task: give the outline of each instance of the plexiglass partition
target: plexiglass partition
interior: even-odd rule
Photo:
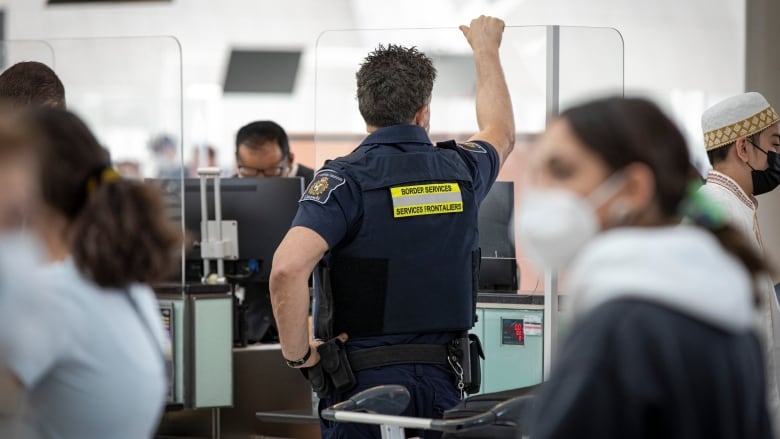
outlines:
[[[53,68],[55,61],[55,56],[53,47],[46,41],[32,40],[26,40],[24,41],[0,41],[0,67],[4,70],[17,62],[26,61],[37,61]]]
[[[68,108],[84,118],[111,154],[113,162],[129,177],[148,178],[180,178],[183,166],[181,144],[182,132],[181,51],[178,41],[171,37],[134,37],[130,38],[62,39],[48,41],[55,53],[55,70],[65,84]]]
[[[68,109],[82,118],[103,146],[109,151],[113,165],[126,178],[168,178],[174,181],[169,213],[172,220],[181,223],[183,207],[176,192],[181,187],[182,169],[182,71],[180,43],[173,37],[133,37],[119,38],[57,39],[42,41],[0,41],[0,66],[3,71],[19,62],[36,61],[45,64],[54,70],[64,84]],[[176,300],[160,308],[169,334],[175,338],[172,342],[175,361],[169,366],[172,377],[169,390],[169,402],[180,402],[184,401],[183,368],[183,323],[182,300]]]
[[[112,163],[126,178],[167,178],[177,180],[182,179],[182,73],[180,43],[173,37],[125,37],[118,38],[55,39],[43,41],[7,41],[0,43],[2,70],[22,61],[37,61],[52,67],[64,84],[68,109],[80,116],[111,155]],[[181,218],[181,203],[174,207],[180,213],[170,212],[174,219]]]
[[[380,44],[397,44],[416,47],[432,57],[438,72],[431,103],[430,137],[434,142],[448,139],[465,140],[478,131],[475,110],[475,70],[470,47],[458,28],[437,28],[433,29],[339,30],[322,32],[316,44],[315,126],[315,165],[319,168],[326,160],[347,154],[366,136],[365,125],[359,113],[356,97],[355,74],[364,58]],[[506,27],[503,37],[500,55],[512,100],[517,132],[517,146],[498,176],[498,181],[513,182],[514,197],[502,197],[509,206],[501,206],[506,212],[516,210],[521,200],[525,153],[533,136],[542,133],[548,121],[566,107],[595,97],[623,94],[623,41],[619,32],[610,28],[597,28],[550,26]],[[557,331],[556,319],[558,296],[557,274],[539,272],[525,257],[511,221],[506,226],[505,238],[513,249],[520,270],[518,294],[529,296],[545,295],[544,332],[545,370],[549,370]]]
[[[460,30],[454,28],[438,29],[331,31],[325,32],[319,37],[316,48],[315,126],[316,164],[320,165],[325,160],[349,151],[365,134],[365,125],[358,111],[355,93],[355,74],[364,57],[380,44],[397,44],[417,47],[433,58],[438,74],[434,87],[431,106],[431,138],[438,140],[465,133],[476,133],[477,127],[474,109],[475,71],[470,49]],[[502,47],[502,56],[509,84],[514,96],[514,109],[519,131],[528,133],[540,131],[544,126],[545,104],[545,27],[507,29]],[[347,137],[352,140],[341,146],[336,140]],[[333,109],[353,108],[353,112],[333,111]]]
[[[56,39],[43,41],[7,41],[0,44],[3,70],[20,61],[39,61],[53,68],[65,86],[68,108],[83,118],[110,153],[113,161],[126,176],[138,178],[180,178],[183,165],[181,158],[182,116],[181,53],[178,41],[172,37],[130,37],[117,38]]]

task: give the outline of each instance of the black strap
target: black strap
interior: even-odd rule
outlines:
[[[353,371],[358,371],[378,367],[407,364],[448,365],[449,350],[447,346],[439,345],[415,344],[408,344],[406,345],[395,345],[364,349],[354,352],[348,354],[349,362]]]

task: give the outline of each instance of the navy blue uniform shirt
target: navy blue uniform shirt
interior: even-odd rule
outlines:
[[[315,175],[310,188],[325,179],[325,190],[305,191],[292,225],[306,227],[318,233],[327,243],[329,248],[334,248],[337,244],[350,235],[354,227],[358,227],[362,216],[362,195],[356,184],[340,173],[330,168],[326,164]],[[497,177],[499,169],[499,157],[494,147],[485,141],[474,141],[460,144],[456,150],[469,169],[474,186],[475,199],[478,206],[483,201]],[[358,148],[364,145],[387,144],[400,144],[422,148],[435,148],[424,128],[414,125],[399,125],[382,128],[367,136]],[[347,346],[349,351],[390,344],[410,344],[419,343],[446,344],[454,338],[454,334],[407,334],[376,337],[367,337],[363,339],[351,338]],[[305,195],[313,192],[319,194],[315,197]]]
[[[316,197],[303,196],[292,225],[306,227],[318,233],[327,243],[329,248],[333,248],[343,239],[349,235],[352,228],[359,224],[362,213],[362,200],[360,191],[356,185],[343,175],[325,165],[315,175],[310,187],[325,178],[329,186]],[[496,179],[499,169],[499,157],[494,147],[483,140],[459,144],[457,151],[469,169],[474,183],[475,198],[478,205],[482,202]],[[436,148],[431,142],[425,129],[416,125],[397,125],[379,129],[365,138],[361,145],[382,144],[394,144],[417,145],[421,148]]]

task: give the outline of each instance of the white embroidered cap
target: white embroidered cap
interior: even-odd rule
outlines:
[[[704,136],[706,150],[710,151],[733,142],[740,137],[744,137],[759,133],[780,120],[777,113],[760,93],[754,92],[749,92],[728,98],[716,104],[705,111],[702,116],[702,128]]]

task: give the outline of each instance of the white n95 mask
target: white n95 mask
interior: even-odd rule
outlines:
[[[595,211],[620,189],[618,174],[613,174],[585,198],[572,191],[560,189],[546,189],[532,188],[526,189],[518,217],[519,237],[523,249],[537,268],[559,270],[565,267],[583,246],[601,230]]]

